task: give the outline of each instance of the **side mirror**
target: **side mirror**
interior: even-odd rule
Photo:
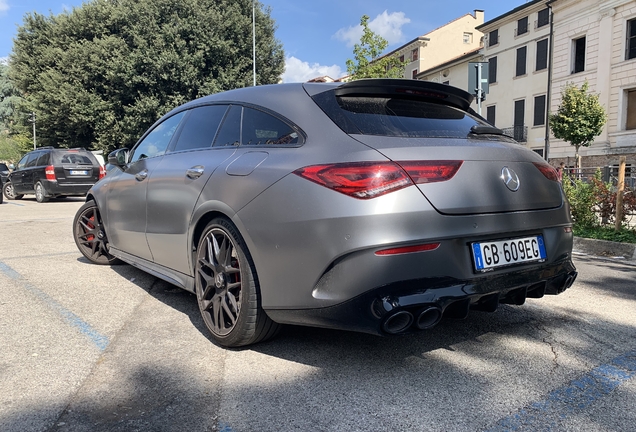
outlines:
[[[108,155],[108,163],[117,167],[122,168],[127,164],[127,162],[129,151],[126,147],[112,152]]]
[[[11,170],[14,170],[15,168],[14,164],[9,164],[8,168]]]

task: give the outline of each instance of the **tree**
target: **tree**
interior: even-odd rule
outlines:
[[[348,72],[352,80],[368,78],[403,78],[405,63],[395,55],[380,56],[387,47],[388,43],[383,37],[370,30],[368,26],[369,16],[363,15],[359,24],[363,27],[363,32],[359,44],[355,44],[353,52],[356,60],[347,59],[346,63]]]
[[[567,83],[561,93],[561,102],[556,113],[549,116],[550,127],[555,137],[566,141],[575,146],[575,156],[578,169],[580,167],[579,148],[586,147],[592,144],[596,136],[600,135],[607,120],[607,116],[604,109],[600,103],[598,94],[588,94],[588,84],[586,80],[580,88],[573,83]]]
[[[68,147],[80,146],[108,151],[118,147],[132,146],[147,127],[169,110],[184,102],[212,93],[252,85],[252,0],[94,0],[63,14],[46,16],[35,13],[27,14],[16,36],[10,63],[10,74],[17,86],[27,97],[37,115],[38,144]],[[284,53],[281,45],[274,35],[275,25],[269,10],[256,3],[257,84],[277,83],[284,69]]]

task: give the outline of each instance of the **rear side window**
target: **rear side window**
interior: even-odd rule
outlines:
[[[213,146],[231,146],[240,144],[240,132],[242,113],[242,107],[238,106],[231,106],[229,111],[224,120]]]
[[[40,153],[34,153],[29,155],[25,165],[25,168],[35,167],[36,165],[37,160],[40,155]]]
[[[400,137],[426,138],[430,137],[449,138],[466,138],[472,126],[482,124],[462,110],[445,105],[415,100],[393,98],[371,97],[338,97],[338,103],[343,113],[352,124],[358,129],[360,134]]]
[[[214,138],[225,113],[227,110],[227,106],[216,105],[214,106],[204,106],[192,109],[185,121],[185,123],[179,135],[174,151],[180,151],[204,148],[208,148],[212,146]]]
[[[44,152],[39,156],[36,164],[38,165],[36,166],[44,166],[49,165],[49,159],[50,153],[46,152]]]
[[[248,108],[244,108],[241,141],[242,145],[250,146],[251,145],[275,145],[298,144],[298,134],[294,129],[284,122],[269,114],[255,109]]]

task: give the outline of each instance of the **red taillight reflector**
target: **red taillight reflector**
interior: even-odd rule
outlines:
[[[415,183],[419,184],[446,181],[451,179],[457,172],[463,163],[463,161],[447,161],[410,161],[398,162],[400,166],[404,169]]]
[[[50,165],[45,168],[45,176],[47,180],[55,181],[56,179],[54,167],[53,165]]]
[[[533,164],[544,176],[550,180],[559,182],[558,175],[558,174],[555,168],[554,168],[550,165],[546,163],[541,163],[533,162]]]
[[[429,244],[417,245],[387,249],[376,251],[374,255],[382,256],[403,254],[419,252],[427,251],[431,251],[437,249],[440,245],[440,243],[431,243]]]
[[[106,170],[104,166],[100,166],[99,177],[100,181],[106,174]]]
[[[413,185],[412,181],[400,166],[392,162],[361,162],[355,163],[330,164],[310,166],[296,170],[294,174],[341,193],[360,199],[370,199]]]

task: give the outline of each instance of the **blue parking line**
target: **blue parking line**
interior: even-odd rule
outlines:
[[[26,206],[23,204],[21,204],[13,202],[7,202],[7,204],[9,204],[17,206]]]
[[[502,432],[515,431],[520,429],[527,430],[551,430],[555,425],[549,422],[549,418],[556,418],[563,419],[573,413],[582,411],[636,375],[636,350],[633,350],[593,369],[589,373],[550,393],[545,400],[533,403],[514,414],[497,422],[496,426],[487,430],[486,432]]]
[[[88,338],[100,351],[104,351],[109,344],[109,340],[107,336],[101,334],[80,318],[48,295],[31,284],[19,273],[4,263],[0,261],[0,272],[11,279],[17,281],[28,291],[40,299],[45,304],[59,314],[73,327],[77,329],[80,333]]]

